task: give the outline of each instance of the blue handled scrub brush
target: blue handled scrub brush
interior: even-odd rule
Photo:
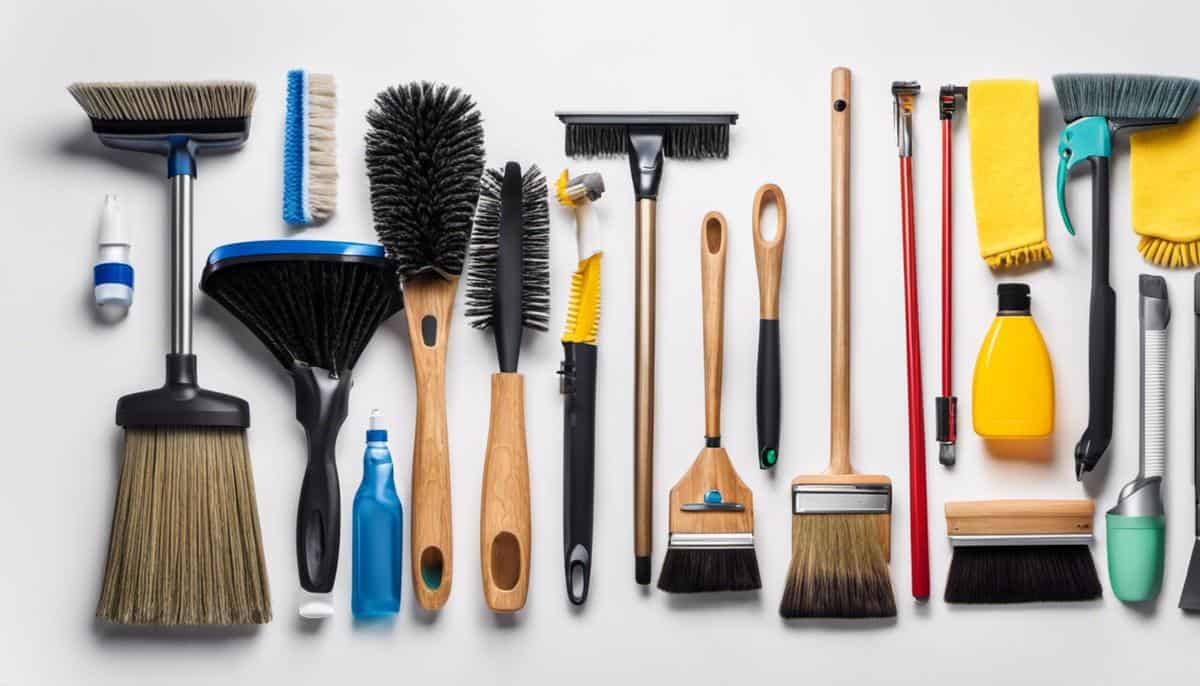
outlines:
[[[288,76],[284,158],[283,220],[290,225],[308,225],[328,219],[336,208],[336,141],[335,137],[336,93],[335,81],[332,75],[311,73],[303,70],[290,70]]]

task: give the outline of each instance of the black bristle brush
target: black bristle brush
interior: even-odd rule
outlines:
[[[402,305],[393,269],[380,246],[356,243],[300,240],[272,240],[230,244],[216,248],[210,255],[201,280],[201,289],[250,329],[293,378],[296,397],[296,419],[304,426],[308,444],[308,457],[299,500],[296,543],[301,589],[320,596],[307,599],[300,607],[302,617],[321,618],[333,613],[329,595],[335,582],[340,539],[340,496],[335,450],[340,427],[347,416],[353,368],[378,326]]]
[[[491,409],[482,488],[480,542],[484,597],[494,612],[516,612],[524,606],[528,589],[530,560],[531,524],[528,458],[525,439],[523,378],[517,371],[523,328],[546,331],[549,312],[549,224],[547,183],[535,164],[523,173],[518,163],[508,162],[503,170],[487,170],[482,179],[467,277],[467,316],[476,329],[493,329],[500,371],[491,377]]]
[[[451,311],[471,232],[484,163],[482,122],[471,97],[457,89],[428,83],[410,83],[381,91],[367,117],[366,158],[375,228],[379,240],[398,269],[404,296],[416,388],[416,409],[412,472],[410,547],[414,594],[423,610],[437,610],[445,604],[450,594],[453,570],[450,474],[445,389],[445,365]]]

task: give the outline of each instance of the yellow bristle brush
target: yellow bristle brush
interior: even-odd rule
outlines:
[[[579,261],[572,278],[566,325],[562,338],[565,356],[560,369],[561,391],[564,396],[564,486],[563,490],[565,579],[568,598],[573,604],[582,605],[587,597],[592,561],[595,425],[595,398],[597,359],[597,338],[600,312],[601,256],[589,205],[603,195],[605,185],[599,173],[590,173],[571,178],[565,169],[556,183],[556,194],[560,204],[573,210],[576,225]]]

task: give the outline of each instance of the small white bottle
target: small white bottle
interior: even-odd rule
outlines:
[[[131,243],[122,221],[117,196],[110,194],[106,197],[100,222],[98,259],[93,269],[95,302],[98,306],[120,312],[127,310],[131,306],[133,299],[134,271],[130,261]]]

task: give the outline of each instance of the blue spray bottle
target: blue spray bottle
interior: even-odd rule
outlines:
[[[366,438],[362,480],[355,496],[353,507],[353,564],[352,611],[355,618],[380,618],[399,612],[401,591],[403,520],[402,508],[394,485],[392,460],[387,444],[387,430],[382,428],[382,416],[379,410],[372,410]]]

